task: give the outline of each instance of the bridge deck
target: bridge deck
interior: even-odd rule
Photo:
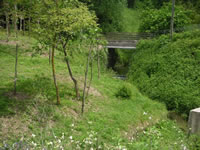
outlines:
[[[152,36],[152,35],[147,33],[143,34],[133,33],[109,33],[105,35],[106,39],[107,39],[108,43],[106,47],[106,48],[110,48],[125,49],[135,49],[137,44],[140,39],[151,38]]]
[[[106,48],[110,48],[121,49],[136,49],[136,46],[106,46]]]

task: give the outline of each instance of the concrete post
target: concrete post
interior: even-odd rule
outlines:
[[[190,133],[192,134],[196,134],[200,135],[200,108],[196,108],[198,109],[194,109],[190,111],[188,124],[190,129]]]

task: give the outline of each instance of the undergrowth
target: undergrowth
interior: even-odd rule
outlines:
[[[129,84],[129,90],[132,92],[130,100],[124,101],[116,97],[116,92],[128,81],[124,81],[113,78],[114,74],[103,67],[105,60],[101,60],[101,75],[99,80],[97,76],[98,73],[96,59],[94,62],[94,69],[93,80],[88,99],[86,101],[85,115],[81,116],[81,102],[75,99],[75,93],[73,89],[73,84],[67,72],[67,68],[63,58],[63,54],[56,51],[55,61],[58,84],[60,89],[61,105],[57,107],[56,101],[55,89],[53,83],[51,68],[48,59],[48,53],[46,52],[32,56],[33,49],[26,49],[20,45],[19,48],[19,56],[17,88],[17,95],[13,95],[14,68],[15,56],[15,46],[11,44],[5,44],[0,44],[0,121],[0,149],[25,149],[27,148],[36,150],[45,149],[117,149],[144,149],[149,146],[156,150],[155,146],[143,145],[149,137],[144,138],[142,133],[147,131],[161,120],[168,122],[166,109],[164,104],[151,100],[140,93],[133,85]],[[72,65],[72,70],[77,80],[82,93],[84,69],[84,65],[86,62],[86,56],[84,52],[78,51],[70,55],[70,61]],[[169,126],[165,130],[159,129],[166,134],[161,142],[157,139],[153,140],[153,145],[163,146],[167,147],[180,139],[170,138],[172,131],[178,137],[180,134]],[[179,138],[184,141],[186,136],[184,134]],[[30,44],[31,47],[35,45]]]
[[[138,45],[136,51],[133,53],[131,62],[132,64],[130,68],[129,74],[129,78],[131,82],[135,84],[139,88],[141,92],[148,96],[152,99],[157,100],[166,104],[169,110],[174,110],[180,113],[188,115],[190,110],[200,106],[200,93],[199,89],[200,73],[200,66],[199,68],[200,58],[199,56],[200,52],[200,45],[199,41],[200,31],[197,31],[175,34],[172,41],[170,41],[170,37],[168,35],[164,35],[157,39],[147,40],[141,41]]]

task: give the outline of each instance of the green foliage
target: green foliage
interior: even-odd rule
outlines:
[[[161,32],[161,33],[165,31],[169,32],[171,19],[171,3],[164,3],[166,4],[159,9],[148,9],[144,11],[143,12],[141,16],[141,20],[140,29],[139,27],[140,32],[153,32],[157,33]],[[181,29],[186,25],[188,25],[191,21],[191,19],[189,17],[191,11],[186,11],[184,7],[175,5],[174,27],[176,29]]]
[[[131,99],[132,95],[132,91],[129,85],[127,84],[125,84],[121,87],[120,87],[116,94],[116,98],[117,97],[124,99]]]
[[[123,11],[121,11],[123,17],[121,21],[123,22],[122,31],[123,32],[134,32],[134,33],[138,32],[139,27],[140,23],[140,19],[139,17],[140,15],[140,11],[138,10],[128,8],[124,8]]]
[[[155,6],[153,4],[152,0],[135,0],[134,8],[141,9],[151,8],[155,8]]]
[[[91,0],[92,4],[92,9],[95,11],[98,18],[98,24],[99,22],[101,27],[104,33],[105,32],[112,32],[121,31],[123,27],[123,21],[122,23],[123,17],[124,16],[122,14],[123,10],[126,6],[126,0],[117,0],[119,1],[113,0]]]
[[[199,65],[200,59],[199,55],[200,51],[200,45],[199,41],[200,31],[196,31],[183,33],[179,34],[175,34],[172,43],[169,36],[162,36],[158,39],[148,40],[140,42],[136,50],[133,54],[132,60],[132,64],[130,68],[129,75],[130,80],[138,86],[140,90],[151,98],[166,103],[167,107],[171,110],[175,110],[179,112],[188,114],[189,111],[194,108],[199,107],[200,103],[200,94],[199,90],[200,76],[200,69]]]
[[[57,3],[50,0],[47,4],[40,3],[42,4],[38,6],[44,8],[39,11],[39,16],[33,19],[35,19],[35,26],[34,31],[37,33],[35,37],[44,43],[49,44],[55,44],[55,43],[59,44],[58,42],[63,41],[60,39],[63,39],[67,41],[81,36],[82,35],[91,35],[98,31],[97,25],[96,22],[96,16],[92,13],[90,13],[87,7],[82,3],[76,1],[70,2],[72,1],[66,2],[58,1]],[[39,19],[40,23],[38,25],[38,21]],[[78,5],[79,7],[76,6]]]

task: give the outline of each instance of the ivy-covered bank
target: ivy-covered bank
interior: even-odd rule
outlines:
[[[159,102],[164,102],[169,110],[174,110],[187,116],[190,110],[200,106],[200,47],[200,30],[195,30],[195,31],[176,34],[171,42],[169,35],[164,35],[157,39],[148,40],[140,41],[137,47],[132,56],[131,65],[129,72],[129,78],[140,90],[144,94],[150,97],[151,99],[161,101]]]

